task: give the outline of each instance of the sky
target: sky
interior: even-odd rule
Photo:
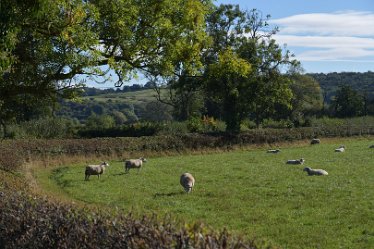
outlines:
[[[271,15],[270,21],[271,25],[278,26],[280,30],[274,37],[279,45],[286,45],[286,49],[290,50],[300,62],[306,73],[352,72],[361,72],[374,71],[374,0],[217,0],[214,4],[238,4],[242,10],[250,10],[254,8],[258,9],[266,16],[267,14]],[[102,88],[113,87],[114,83],[110,82],[103,84],[88,83],[87,85]],[[128,85],[137,84],[145,84],[146,80],[141,75],[139,79],[135,79],[127,83]]]
[[[280,31],[274,37],[278,44],[282,45],[287,44],[286,48],[296,55],[294,57],[300,61],[306,73],[351,72],[361,72],[374,71],[374,0],[230,0],[218,0],[215,4],[239,4],[241,9],[248,10],[255,8],[261,11],[264,15],[271,14],[270,23],[279,27]]]

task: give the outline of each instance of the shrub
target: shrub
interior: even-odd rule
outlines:
[[[265,128],[293,128],[294,126],[294,124],[289,120],[281,120],[277,121],[272,119],[265,119],[262,124],[262,127]]]
[[[66,138],[73,137],[76,131],[79,126],[79,122],[77,120],[65,118],[57,117],[46,117],[44,118],[22,122],[19,124],[14,124],[8,127],[8,132],[11,138]]]
[[[139,122],[134,124],[118,126],[104,129],[105,128],[88,129],[80,130],[78,133],[79,136],[83,138],[106,137],[132,137],[151,136],[155,135],[161,129],[161,125],[159,123],[145,122]]]
[[[203,129],[203,125],[202,120],[198,117],[191,117],[187,122],[187,128],[189,131],[190,132],[201,132]]]

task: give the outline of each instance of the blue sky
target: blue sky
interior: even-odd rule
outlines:
[[[261,11],[264,15],[271,14],[271,24],[278,26],[281,31],[274,37],[280,45],[286,44],[288,49],[295,54],[296,58],[301,62],[303,67],[307,73],[312,72],[359,72],[374,71],[374,0],[230,0],[218,0],[215,4],[239,4],[242,9],[247,10],[255,8]]]
[[[291,51],[301,63],[306,73],[353,72],[361,72],[374,71],[374,0],[217,0],[214,4],[239,4],[242,10],[249,10],[255,8],[259,10],[265,15],[271,14],[271,24],[280,27],[280,32],[274,37],[280,45],[287,44],[287,49]],[[102,88],[109,87],[113,87],[114,83],[109,81],[104,84],[99,84],[87,82],[87,85]],[[139,79],[126,83],[130,85],[134,84],[145,84],[146,80],[141,75]]]

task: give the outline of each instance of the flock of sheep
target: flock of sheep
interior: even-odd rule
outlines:
[[[85,180],[89,180],[90,175],[97,175],[99,179],[109,165],[107,162],[104,162],[99,165],[87,165],[85,172]],[[184,189],[186,193],[190,193],[194,187],[195,181],[194,177],[189,173],[185,173],[180,176],[180,184]],[[139,171],[145,161],[146,162],[148,161],[142,157],[138,159],[130,159],[125,161],[124,164],[125,172],[128,174],[130,169],[136,169]],[[328,172],[322,169],[313,169],[309,167],[305,167],[302,171],[306,171],[308,175],[312,176],[313,175],[322,175],[320,176],[328,175]],[[303,157],[299,159],[286,160],[286,164],[300,165],[304,164],[305,160]],[[335,152],[345,152],[345,146],[341,145],[340,147],[335,149]],[[278,153],[282,151],[279,149],[271,149],[266,152],[269,153]],[[320,139],[312,139],[311,142],[312,145],[316,144],[320,144]],[[374,145],[371,145],[370,148],[374,148]]]
[[[309,167],[305,167],[302,171],[306,171],[308,175],[328,175],[328,172],[322,169],[313,169]],[[304,158],[299,158],[301,159],[297,159],[289,160],[285,163],[287,164],[300,165],[304,164],[305,160]],[[311,145],[319,144],[321,143],[320,139],[317,139],[315,138],[310,141]],[[335,152],[343,152],[345,151],[345,147],[346,146],[342,145],[340,147],[335,149]],[[272,149],[267,151],[269,153],[279,153],[280,151],[280,149]]]
[[[99,179],[109,165],[107,162],[103,162],[99,165],[87,165],[85,171],[85,180],[89,180],[90,175],[97,175]],[[195,183],[195,180],[191,173],[185,173],[180,176],[180,183],[184,189],[186,193],[190,193]],[[143,162],[147,162],[146,158],[140,157],[142,158],[136,159],[130,159],[125,161],[124,163],[125,173],[128,173],[130,169],[136,169],[139,171],[143,164]]]

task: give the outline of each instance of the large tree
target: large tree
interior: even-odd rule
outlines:
[[[268,23],[269,16],[263,17],[260,11],[256,10],[246,11],[241,11],[238,6],[230,5],[220,5],[208,19],[208,33],[213,40],[213,46],[206,52],[205,61],[207,68],[207,96],[221,107],[227,131],[236,132],[240,131],[240,123],[246,117],[252,117],[258,125],[266,117],[273,113],[277,104],[282,104],[289,107],[292,95],[289,85],[290,81],[286,75],[282,74],[281,69],[297,65],[297,61],[291,59],[290,51],[284,51],[272,37],[277,31],[277,27],[271,28]],[[220,56],[225,55],[226,61],[235,61],[242,66],[230,67],[222,67]],[[215,86],[222,90],[212,91]],[[221,73],[216,69],[220,67]],[[220,66],[214,66],[217,62]]]
[[[354,90],[349,86],[341,86],[338,90],[332,104],[332,108],[333,108],[337,117],[345,118],[348,117],[360,116],[364,115],[365,103],[363,96],[361,96],[358,92]]]
[[[25,98],[32,102],[46,100],[54,102],[59,96],[73,98],[82,81],[82,74],[97,79],[98,75],[105,80],[110,77],[110,72],[114,71],[118,78],[116,85],[120,86],[125,81],[131,78],[140,70],[153,75],[169,76],[175,73],[175,64],[192,74],[201,66],[199,62],[200,52],[205,42],[205,17],[210,5],[210,1],[202,0],[89,0],[85,1],[77,0],[1,0],[0,7],[0,119],[2,124],[17,116],[12,105],[22,105]]]
[[[292,91],[291,108],[283,105],[278,105],[276,109],[276,113],[272,117],[275,119],[289,119],[297,126],[302,125],[306,117],[319,114],[323,108],[323,98],[321,89],[319,83],[311,77],[307,75],[298,72],[294,72],[289,75],[291,82],[290,87]]]

